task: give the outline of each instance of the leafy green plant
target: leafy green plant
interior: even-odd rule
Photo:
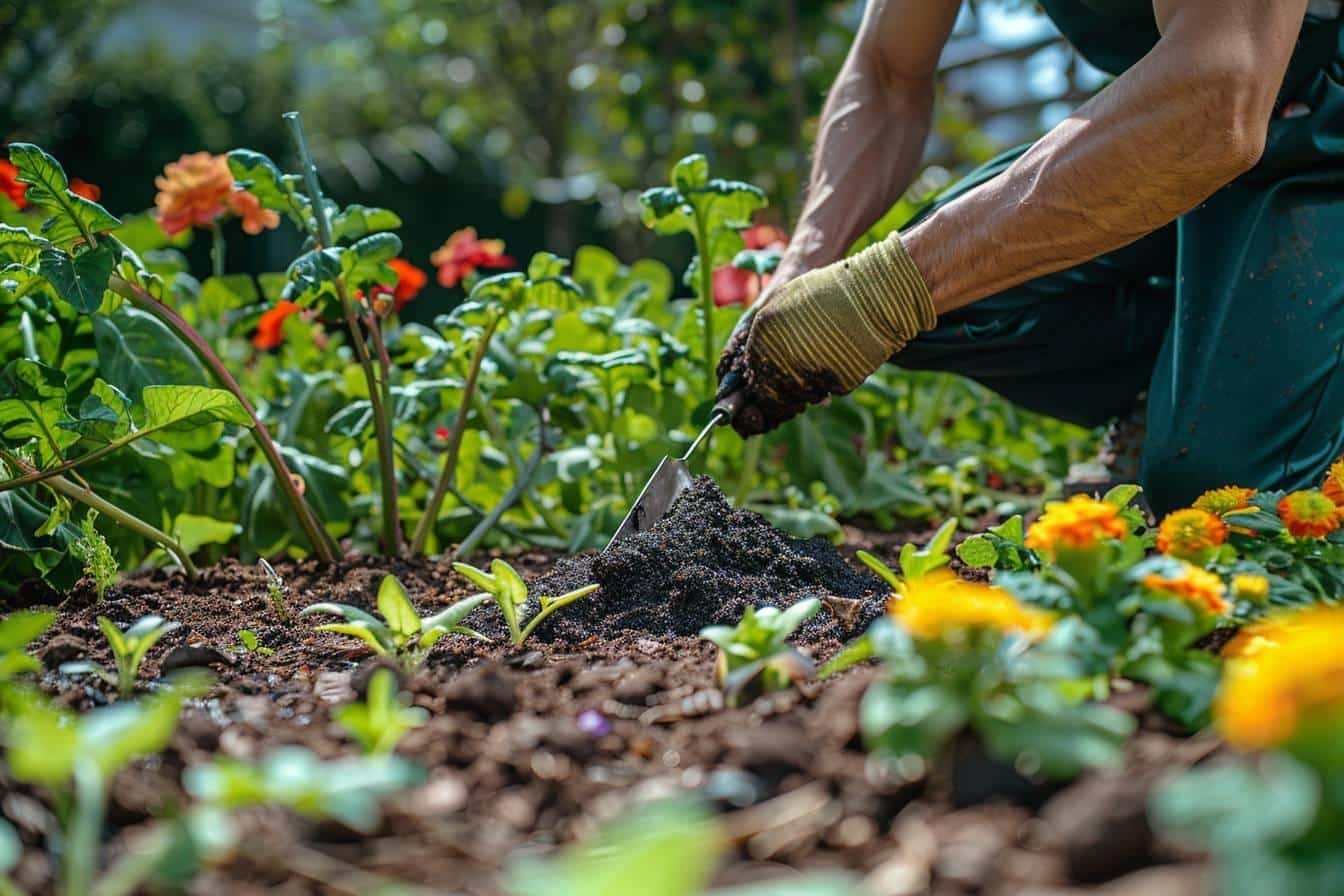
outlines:
[[[268,595],[273,609],[280,621],[289,622],[290,615],[286,600],[288,593],[288,587],[272,565],[264,558],[259,558],[259,562],[266,576]]]
[[[126,698],[134,693],[140,665],[148,652],[164,635],[181,627],[180,623],[167,621],[156,615],[147,615],[136,621],[123,632],[109,618],[102,616],[97,617],[97,622],[107,641],[115,659],[115,673],[92,661],[76,661],[62,664],[61,671],[68,674],[81,674],[92,673],[117,686],[122,697]]]
[[[424,708],[411,706],[408,698],[399,691],[396,675],[390,669],[379,669],[370,677],[364,701],[350,703],[333,710],[333,717],[359,745],[365,754],[390,754],[406,733],[423,724],[428,718],[428,712]]]
[[[486,595],[478,595],[464,599],[437,613],[424,617],[419,616],[400,582],[391,574],[383,578],[378,591],[376,603],[382,619],[351,605],[335,603],[321,603],[310,605],[300,612],[300,616],[333,615],[343,617],[344,622],[320,625],[316,629],[354,637],[364,642],[379,655],[396,658],[405,668],[416,668],[423,663],[434,644],[446,634],[456,633],[482,640],[489,639],[462,623],[471,612],[490,598]]]
[[[716,674],[729,706],[737,706],[748,694],[788,689],[795,682],[806,680],[814,670],[813,661],[786,643],[786,639],[801,625],[821,610],[819,599],[809,597],[783,610],[773,607],[747,608],[737,626],[710,626],[701,630],[699,635],[718,646]]]
[[[923,547],[918,547],[913,543],[904,543],[899,554],[899,576],[877,557],[866,551],[857,551],[858,559],[894,589],[898,589],[902,580],[914,580],[950,564],[949,546],[959,524],[955,517],[945,521],[933,534]]]
[[[1009,571],[1034,570],[1040,567],[1040,558],[1035,552],[1025,546],[1025,530],[1022,515],[1015,514],[997,525],[990,527],[983,532],[970,535],[956,546],[956,553],[959,559],[970,567]]]
[[[92,580],[99,603],[103,600],[108,590],[117,583],[119,576],[119,566],[106,540],[96,527],[97,511],[91,510],[82,518],[80,526],[80,538],[72,544],[71,549],[84,562],[84,571]]]
[[[596,591],[599,586],[595,584],[574,590],[558,597],[538,595],[538,610],[528,619],[519,617],[529,598],[526,583],[512,566],[499,558],[491,562],[490,573],[459,561],[453,564],[453,568],[486,593],[482,596],[494,601],[505,621],[513,644],[518,646],[552,613]]]
[[[56,613],[49,611],[21,610],[9,613],[0,619],[0,686],[25,674],[40,672],[41,662],[26,650],[27,646],[39,637],[56,620]]]
[[[261,656],[269,656],[274,654],[274,649],[260,644],[256,633],[247,629],[242,629],[237,634],[238,639],[244,652],[251,653]]]

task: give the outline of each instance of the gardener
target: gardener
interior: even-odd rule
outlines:
[[[1041,5],[1089,62],[1119,77],[1035,144],[993,160],[954,186],[901,232],[842,261],[847,248],[903,194],[917,170],[929,128],[937,60],[957,14],[960,0],[870,0],[859,34],[824,108],[806,206],[772,284],[730,341],[720,365],[720,395],[742,388],[747,402],[734,424],[744,436],[767,431],[829,395],[848,393],[888,359],[904,368],[961,372],[1028,408],[1091,427],[1131,411],[1143,390],[1149,392],[1141,477],[1155,510],[1170,509],[1226,482],[1280,489],[1312,485],[1344,447],[1344,72],[1338,0],[1150,0],[1041,0]]]

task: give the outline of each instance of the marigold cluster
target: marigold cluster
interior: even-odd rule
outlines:
[[[893,596],[889,608],[892,618],[915,638],[921,640],[937,639],[953,631],[971,628],[986,628],[1006,633],[1013,632],[1034,640],[1046,634],[1054,623],[1051,614],[1022,605],[1006,592],[987,584],[965,581],[948,569],[941,569],[902,584],[899,594]]]
[[[1156,545],[1157,549],[1164,554],[1187,560],[1196,560],[1227,541],[1228,527],[1219,516],[1207,511],[1193,507],[1169,513],[1160,524]]]
[[[1047,504],[1045,512],[1029,529],[1026,540],[1027,547],[1052,553],[1060,549],[1085,550],[1095,547],[1107,539],[1121,539],[1129,535],[1129,527],[1119,515],[1118,509],[1111,504],[1082,495],[1075,495],[1066,501]]]
[[[1313,607],[1273,617],[1247,627],[1224,648],[1225,666],[1223,681],[1214,706],[1215,723],[1224,738],[1233,745],[1249,749],[1264,749],[1281,746],[1291,741],[1304,722],[1334,718],[1344,723],[1344,645],[1344,607]]]
[[[474,227],[467,227],[453,233],[431,256],[431,262],[437,269],[437,282],[446,287],[454,287],[479,268],[508,268],[515,264],[514,260],[504,253],[505,244],[502,240],[494,239],[480,240]]]
[[[279,218],[276,212],[263,208],[255,196],[241,189],[236,189],[224,155],[212,155],[206,151],[182,155],[177,162],[169,163],[155,182],[159,190],[155,198],[158,222],[166,235],[174,236],[194,227],[208,226],[230,212],[237,216],[246,232],[253,235],[278,226]]]
[[[1280,500],[1277,506],[1278,513],[1290,534],[1297,537],[1320,538],[1330,534],[1344,525],[1344,508],[1337,505],[1320,491],[1305,490],[1290,493]]]
[[[1144,576],[1140,585],[1153,592],[1175,597],[1211,615],[1220,615],[1228,611],[1229,606],[1224,596],[1226,588],[1220,576],[1183,561],[1178,570],[1171,574],[1156,572]]]
[[[1322,493],[1337,506],[1344,507],[1344,457],[1341,457],[1332,464],[1327,473],[1321,488]]]
[[[1256,493],[1255,489],[1229,485],[1207,491],[1200,495],[1193,503],[1193,508],[1205,511],[1220,516],[1250,508],[1250,500]]]

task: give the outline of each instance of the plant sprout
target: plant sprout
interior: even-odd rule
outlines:
[[[102,602],[108,590],[118,582],[119,566],[105,538],[97,529],[95,525],[98,514],[96,510],[90,510],[81,521],[79,539],[72,543],[71,548],[83,561],[85,574],[91,578],[94,584],[98,602]]]
[[[814,669],[811,660],[787,644],[786,640],[802,623],[816,615],[822,606],[817,598],[807,598],[784,610],[769,606],[761,608],[748,607],[737,626],[710,626],[701,630],[700,636],[719,646],[716,674],[729,706],[737,706],[743,697],[756,689],[767,692],[787,689],[792,683],[807,679]]]
[[[85,660],[62,664],[60,670],[67,674],[94,674],[111,684],[116,684],[123,699],[129,697],[134,691],[139,668],[148,651],[166,634],[181,627],[180,623],[167,621],[156,615],[148,615],[139,619],[123,632],[108,617],[98,616],[97,621],[112,651],[116,667],[115,674],[97,663]]]
[[[599,586],[594,584],[574,590],[558,597],[538,596],[539,610],[529,619],[521,619],[519,615],[529,596],[526,583],[512,566],[500,559],[494,559],[488,572],[461,562],[454,563],[453,568],[486,593],[480,596],[492,599],[499,608],[509,629],[512,645],[518,646],[552,613],[596,591]]]
[[[364,701],[349,703],[333,711],[332,716],[360,746],[365,754],[380,755],[392,753],[403,736],[426,722],[429,714],[424,708],[411,706],[405,695],[398,690],[396,675],[388,668],[378,670],[371,676]]]
[[[383,619],[352,605],[326,602],[310,605],[300,612],[301,616],[324,614],[342,617],[346,621],[318,626],[317,631],[328,631],[361,639],[379,655],[394,657],[407,669],[416,668],[423,663],[433,645],[446,634],[457,633],[488,642],[488,638],[461,623],[469,614],[488,599],[488,595],[478,595],[461,600],[439,613],[424,617],[418,616],[402,584],[393,575],[386,575],[380,585],[376,602]]]
[[[288,594],[288,589],[283,580],[269,562],[261,557],[259,561],[267,577],[267,587],[272,606],[278,618],[283,622],[289,622],[290,614],[285,599]]]
[[[242,629],[236,634],[241,644],[243,652],[255,654],[259,656],[271,656],[275,651],[271,648],[260,644],[256,633],[247,629]]]

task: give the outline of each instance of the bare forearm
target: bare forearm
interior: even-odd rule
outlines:
[[[1127,244],[1173,221],[1255,163],[1262,148],[1269,115],[1295,33],[1281,34],[1294,20],[1293,13],[1266,22],[1250,12],[1246,39],[1260,44],[1240,46],[1225,34],[1212,41],[1188,8],[1185,20],[1173,16],[1163,42],[1142,61],[1040,141],[1001,176],[949,204],[902,236],[907,248],[930,287],[940,314],[1039,276],[1076,265]],[[1278,37],[1281,50],[1264,60],[1265,44]]]

